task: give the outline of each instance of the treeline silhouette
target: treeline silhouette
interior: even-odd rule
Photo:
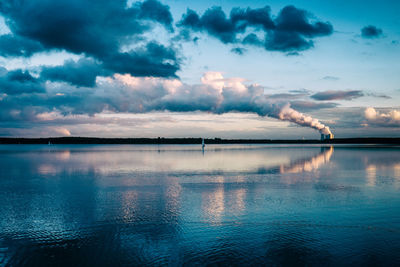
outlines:
[[[14,138],[2,137],[0,140],[0,144],[78,144],[201,144],[203,138],[165,138],[161,137],[155,138],[107,138],[85,137],[61,137],[39,138]],[[339,138],[328,140],[302,140],[304,139],[296,140],[282,140],[260,139],[233,139],[209,138],[204,140],[206,144],[400,144],[400,138]]]

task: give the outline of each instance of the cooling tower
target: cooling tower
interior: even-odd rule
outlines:
[[[321,134],[321,141],[327,140],[334,139],[334,136],[331,132],[330,134],[325,134],[327,135]]]

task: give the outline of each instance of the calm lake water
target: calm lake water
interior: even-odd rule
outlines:
[[[273,265],[277,266],[298,265],[360,265],[400,266],[400,147],[368,146],[232,145],[208,145],[203,154],[199,145],[53,145],[1,145],[0,153],[0,266],[92,266],[145,265]]]

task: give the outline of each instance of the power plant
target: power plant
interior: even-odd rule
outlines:
[[[328,134],[324,135],[326,134],[321,134],[321,141],[327,140],[334,139],[334,137],[333,133],[329,133],[331,134]]]

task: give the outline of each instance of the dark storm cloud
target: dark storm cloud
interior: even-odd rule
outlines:
[[[269,6],[264,6],[266,7],[253,9],[249,8],[245,9],[239,8],[233,8],[230,14],[231,21],[235,24],[245,23],[248,25],[253,26],[262,26],[265,30],[272,29],[275,27],[274,23],[271,17],[270,12],[271,11]],[[242,28],[243,26],[244,28],[245,24],[243,24]],[[240,26],[237,27],[240,28]]]
[[[96,77],[105,74],[103,70],[98,63],[93,60],[89,59],[82,58],[76,62],[72,60],[66,60],[62,66],[48,67],[43,67],[41,73],[41,78],[46,80],[57,81],[62,81],[79,86],[87,86],[92,87],[95,85]]]
[[[296,51],[306,50],[314,46],[312,40],[307,40],[297,33],[284,31],[273,31],[270,35],[265,44],[265,48],[268,50],[280,51],[284,52],[293,50]]]
[[[165,26],[171,30],[173,30],[172,25],[173,19],[171,14],[169,10],[169,6],[161,4],[159,1],[155,0],[148,0],[141,3],[136,3],[137,8],[138,6],[139,13],[139,17],[145,19],[151,19],[155,21],[157,21]]]
[[[145,46],[129,52],[115,54],[106,58],[103,65],[107,69],[119,73],[128,73],[135,76],[146,76],[169,77],[176,77],[175,73],[179,68],[179,61],[174,50],[174,49],[163,46],[154,42],[150,42]]]
[[[36,78],[31,75],[28,71],[24,71],[20,69],[15,70],[11,71],[7,71],[5,68],[1,68],[0,75],[0,93],[4,93],[10,95],[14,95],[28,93],[42,93],[46,91],[42,83]]]
[[[310,14],[306,10],[298,9],[293,6],[285,6],[281,11],[278,16],[275,20],[276,28],[281,31],[293,32],[309,37],[322,36],[331,34],[333,29],[329,23],[318,21],[311,23],[309,21]]]
[[[245,9],[237,8],[232,9],[229,16],[225,14],[221,7],[213,7],[209,9],[201,16],[189,8],[177,26],[188,28],[194,31],[204,31],[217,38],[224,43],[240,43],[264,47],[267,50],[287,52],[290,51],[299,51],[309,49],[314,45],[311,39],[317,37],[330,35],[333,31],[332,25],[328,22],[314,21],[310,23],[311,14],[304,10],[291,6],[287,6],[282,9],[275,19],[270,14],[270,6],[265,6],[267,7],[254,9],[250,8]],[[249,30],[255,31],[248,34],[245,37],[239,36]],[[263,36],[259,36],[261,32]]]
[[[311,96],[313,99],[321,101],[332,100],[350,100],[364,96],[363,92],[359,90],[349,90],[345,91],[335,90],[329,90],[331,91],[326,91],[317,93]]]
[[[263,40],[260,39],[256,34],[252,33],[249,33],[244,39],[243,37],[242,43],[245,44],[257,46],[263,46]]]
[[[140,3],[134,4],[131,8],[126,8],[126,1],[117,1],[95,0],[82,1],[74,0],[60,0],[56,1],[48,0],[36,0],[20,2],[15,0],[1,5],[0,10],[12,32],[21,36],[38,41],[47,48],[54,48],[63,49],[75,53],[85,53],[90,55],[103,56],[117,51],[119,42],[126,38],[135,34],[139,34],[144,32],[150,27],[139,19],[147,19],[156,21],[170,28],[172,20],[168,7],[161,4],[156,1],[150,0]]]
[[[9,94],[1,99],[0,121],[14,122],[15,121],[34,122],[38,120],[38,114],[49,112],[56,110],[63,115],[74,114],[78,115],[81,114],[92,115],[102,111],[112,101],[105,97],[98,96],[93,88],[82,87],[78,88],[71,86],[59,84],[61,85],[53,85],[47,88],[46,93],[37,93],[33,92],[14,94]]]
[[[71,0],[41,0],[21,1],[14,0],[0,3],[0,11],[12,33],[0,37],[0,54],[4,56],[23,56],[28,57],[35,53],[44,51],[63,50],[77,54],[83,54],[104,63],[111,72],[128,73],[139,76],[143,75],[168,77],[173,76],[179,68],[174,51],[160,44],[156,45],[152,41],[146,46],[121,53],[121,48],[134,44],[133,40],[152,29],[153,22],[157,22],[172,32],[172,16],[168,7],[155,0],[150,0],[135,3],[128,7],[126,1],[89,0],[85,1]],[[72,77],[56,77],[58,81],[62,78],[79,85],[93,84],[93,77],[80,84]],[[70,63],[62,67],[70,71],[79,67]],[[50,78],[56,76],[48,68],[46,76]],[[151,59],[147,62],[142,59],[151,55]],[[92,69],[86,70],[81,68],[83,72],[93,72]],[[150,70],[154,66],[154,73]],[[116,65],[116,69],[111,68]]]
[[[306,50],[313,46],[313,41],[306,38],[312,38],[320,36],[324,36],[332,34],[333,28],[331,24],[329,23],[318,21],[310,24],[309,19],[310,15],[307,11],[299,9],[293,6],[286,6],[281,11],[275,21],[276,29],[266,41],[266,50],[273,50],[285,51],[296,50]]]
[[[178,60],[174,50],[153,42],[150,42],[145,46],[129,52],[121,53],[116,53],[103,59],[103,62],[99,62],[93,59],[83,58],[77,61],[69,60],[65,61],[63,65],[51,67],[42,67],[41,78],[45,80],[58,81],[63,81],[74,85],[81,86],[94,87],[97,76],[108,76],[114,73],[134,73],[136,77],[147,76],[172,77],[176,77],[175,72],[179,69]]]
[[[221,7],[214,7],[207,10],[201,18],[194,10],[188,9],[186,14],[184,14],[182,20],[179,24],[183,26],[187,26],[197,30],[207,29],[208,33],[218,38],[225,43],[230,43],[235,42],[236,29],[236,25],[232,21],[226,17],[226,15]]]
[[[40,52],[44,50],[43,46],[39,42],[25,38],[20,36],[16,36],[12,34],[7,34],[3,35],[0,35],[0,56],[7,57],[29,57],[35,53]]]
[[[373,38],[377,38],[381,37],[383,33],[382,29],[377,28],[376,26],[370,25],[368,26],[366,26],[361,29],[361,36],[364,38],[369,38],[369,39]]]

